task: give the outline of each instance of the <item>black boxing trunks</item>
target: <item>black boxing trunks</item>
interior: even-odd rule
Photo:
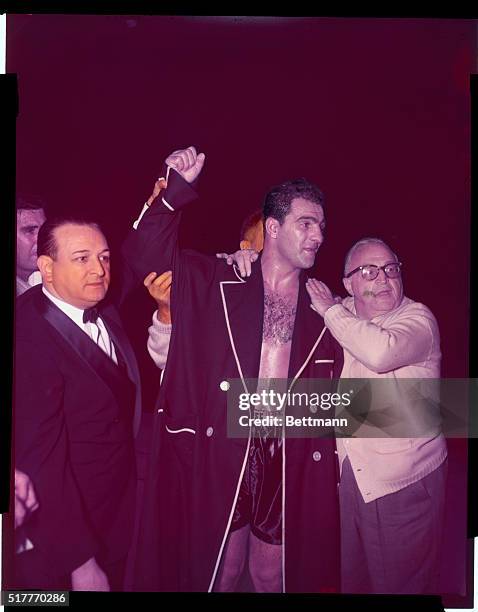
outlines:
[[[282,439],[276,437],[272,438],[260,436],[256,434],[251,439],[248,458],[235,509],[231,526],[231,531],[235,531],[249,524],[252,532],[257,538],[270,544],[282,545]]]

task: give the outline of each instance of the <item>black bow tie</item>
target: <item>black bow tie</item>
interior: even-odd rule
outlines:
[[[92,307],[84,310],[83,315],[83,322],[85,323],[89,322],[96,323],[97,319],[98,319],[99,315],[98,309],[96,307]]]

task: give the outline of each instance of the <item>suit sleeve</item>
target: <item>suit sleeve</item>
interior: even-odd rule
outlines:
[[[160,194],[142,217],[135,229],[131,229],[122,247],[122,278],[118,301],[121,304],[132,289],[142,283],[147,274],[154,271],[159,275],[164,272],[173,268],[178,255],[178,232],[182,209],[197,197],[196,190],[175,171],[170,169],[167,188]]]
[[[40,507],[25,524],[25,530],[35,549],[44,557],[46,565],[53,574],[58,576],[68,574],[98,553],[97,540],[88,522],[75,478],[70,466],[68,437],[63,410],[63,378],[54,363],[30,343],[17,339],[15,354],[15,459],[17,468],[30,475]]]
[[[379,373],[387,372],[405,366],[426,361],[439,342],[438,326],[431,312],[424,306],[417,303],[404,309],[403,313],[385,328],[368,320],[359,318],[340,304],[334,305],[326,311],[324,319],[327,326],[339,343],[370,370]]]

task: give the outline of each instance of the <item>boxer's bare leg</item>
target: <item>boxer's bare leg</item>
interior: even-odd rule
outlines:
[[[248,542],[250,529],[249,524],[229,534],[213,590],[217,592],[230,592],[235,591],[238,582],[244,569],[248,546]]]
[[[251,533],[249,540],[249,569],[252,581],[256,592],[282,592],[282,545],[277,545],[269,544],[259,539]]]

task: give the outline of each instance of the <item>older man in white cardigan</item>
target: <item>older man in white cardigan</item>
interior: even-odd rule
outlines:
[[[438,578],[447,460],[446,442],[438,426],[428,437],[368,437],[338,438],[337,445],[341,469],[340,493],[342,553],[342,591],[352,593],[438,593]],[[439,379],[441,358],[438,325],[433,315],[427,307],[404,296],[401,274],[401,265],[393,251],[382,241],[374,238],[364,238],[351,247],[346,259],[343,282],[350,296],[338,304],[326,285],[314,279],[307,281],[313,308],[324,317],[325,324],[344,349],[344,365],[341,378],[383,379]]]

